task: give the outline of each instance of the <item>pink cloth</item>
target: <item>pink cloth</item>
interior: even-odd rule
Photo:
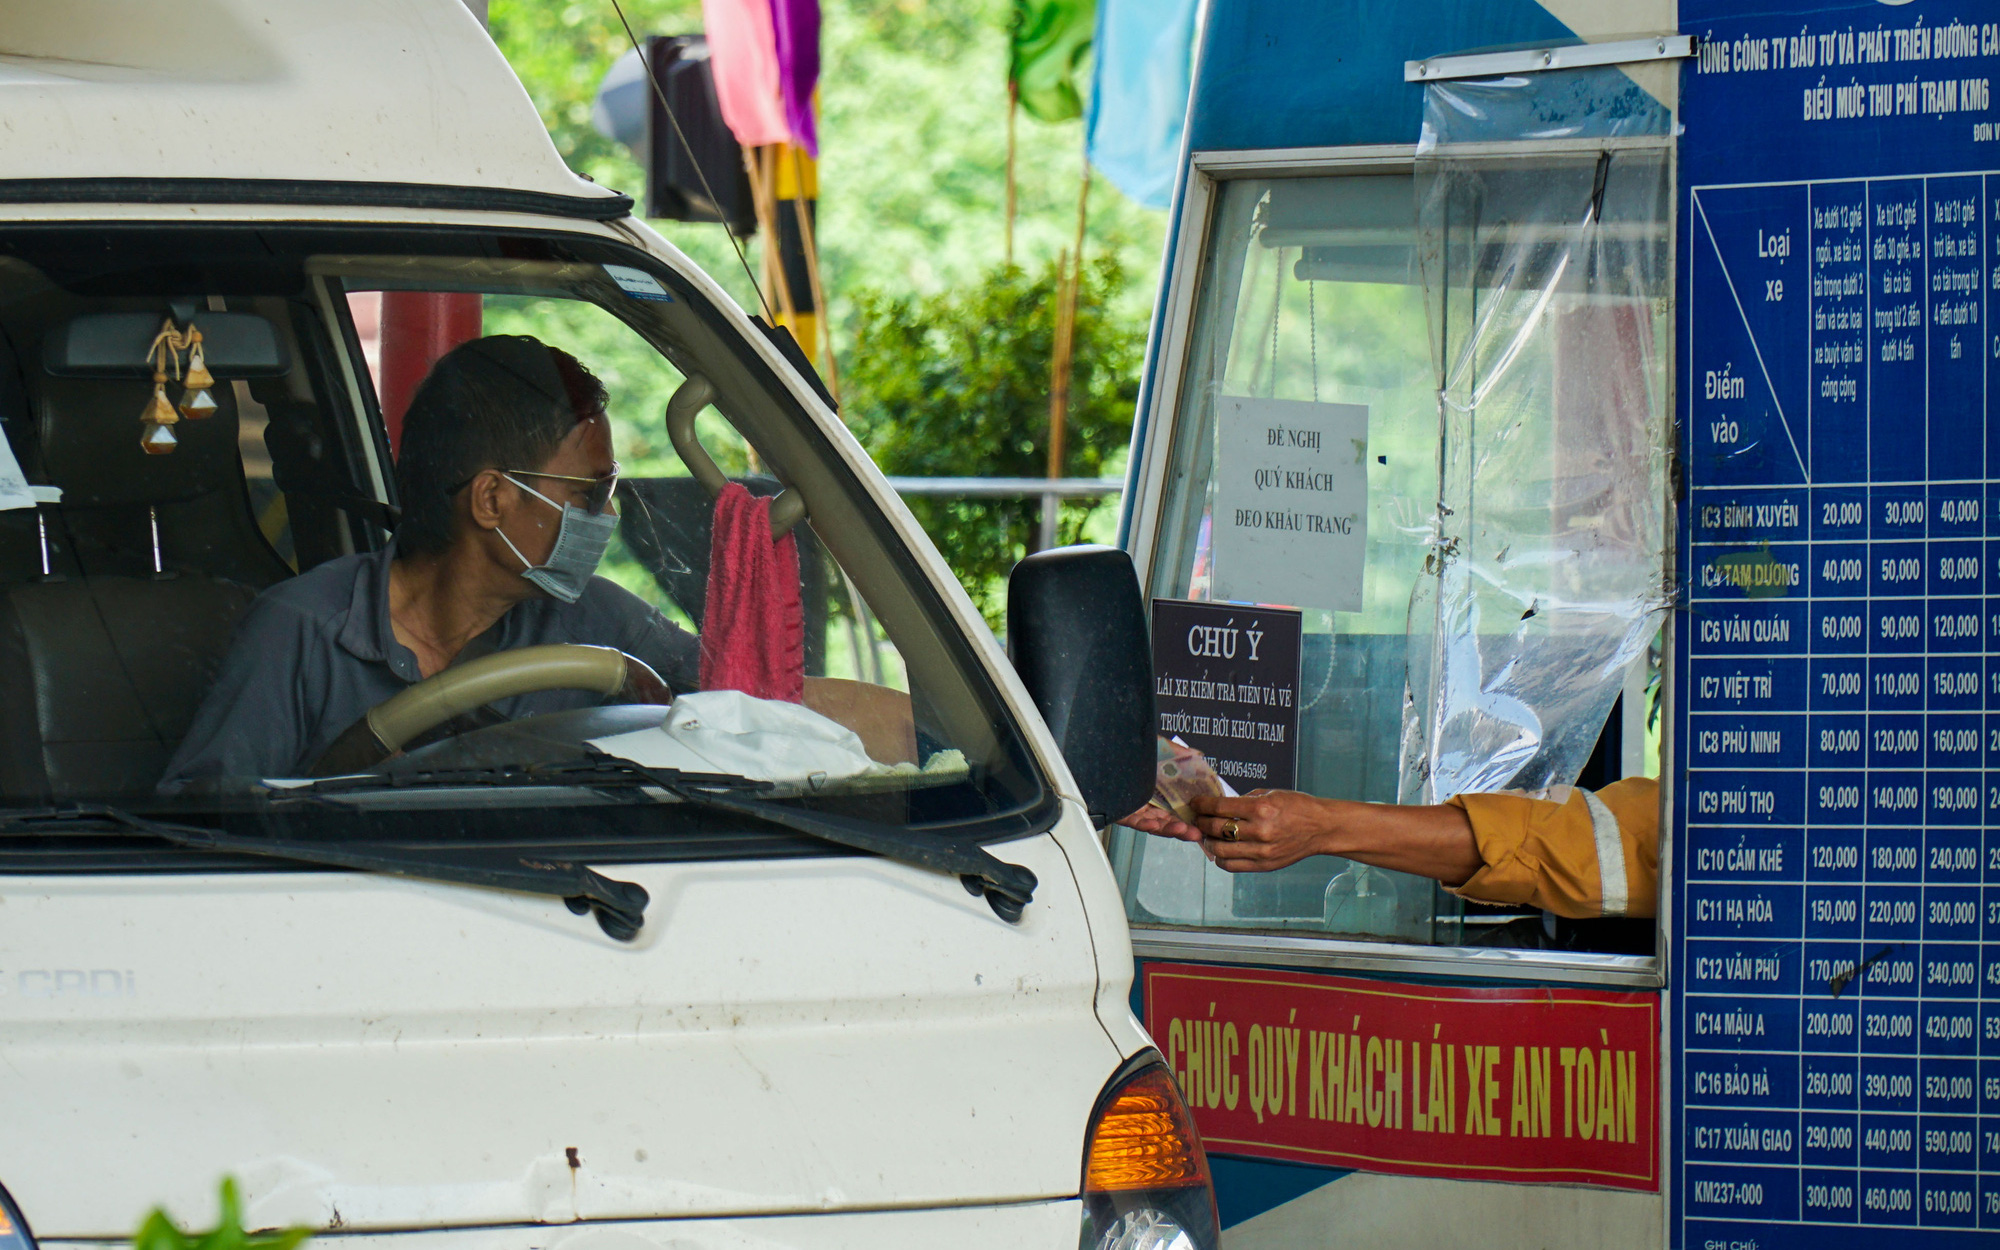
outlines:
[[[751,495],[740,483],[729,483],[716,501],[710,563],[701,633],[700,679],[703,690],[734,689],[758,698],[803,702],[804,624],[796,538],[789,533],[774,542],[770,530],[770,499]]]
[[[791,137],[780,84],[779,63],[771,0],[702,0],[704,26],[710,52],[712,74],[723,118],[741,146],[752,147],[785,142]]]

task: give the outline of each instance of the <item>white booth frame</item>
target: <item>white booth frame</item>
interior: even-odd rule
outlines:
[[[1668,985],[1672,890],[1675,754],[1674,641],[1682,606],[1678,600],[1665,621],[1662,685],[1660,872],[1655,947],[1653,956],[1434,946],[1186,926],[1132,925],[1134,955],[1141,960],[1190,960],[1216,964],[1278,966],[1384,975],[1419,975],[1657,990]],[[1161,504],[1179,417],[1194,309],[1210,252],[1210,232],[1222,184],[1233,179],[1412,173],[1418,160],[1415,145],[1368,145],[1344,147],[1196,152],[1191,155],[1170,265],[1165,273],[1153,375],[1135,455],[1124,540],[1143,588],[1151,586],[1161,525]],[[1527,157],[1581,148],[1622,150],[1673,145],[1671,136],[1576,140],[1495,146]],[[1667,585],[1677,585],[1676,536],[1678,532],[1678,430],[1671,439],[1665,502]],[[1669,272],[1678,276],[1678,188],[1669,199]],[[1663,412],[1670,423],[1678,422],[1675,368],[1668,368]],[[1679,304],[1675,298],[1668,330],[1668,360],[1674,359]]]

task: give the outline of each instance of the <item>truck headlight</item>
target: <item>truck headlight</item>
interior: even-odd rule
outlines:
[[[0,1185],[0,1250],[37,1250],[36,1242],[27,1222],[3,1185]]]
[[[1219,1232],[1211,1175],[1199,1137],[1171,1075],[1156,1053],[1150,1052],[1122,1068],[1099,1097],[1087,1138],[1082,1192],[1084,1211],[1080,1250],[1219,1250]]]

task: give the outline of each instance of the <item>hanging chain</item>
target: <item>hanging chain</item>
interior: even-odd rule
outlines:
[[[1274,281],[1270,368],[1267,397],[1275,397],[1279,362],[1279,328],[1281,319],[1284,264],[1284,247],[1275,248]]]
[[[1316,282],[1309,277],[1307,281],[1308,299],[1309,346],[1311,365],[1312,395],[1314,403],[1319,401],[1319,382],[1317,368],[1316,333]]]

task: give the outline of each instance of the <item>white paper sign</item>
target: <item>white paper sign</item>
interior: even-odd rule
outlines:
[[[1217,400],[1219,443],[1212,534],[1216,598],[1343,611],[1361,610],[1366,543],[1368,410],[1366,406],[1224,396]]]
[[[0,510],[31,508],[37,504],[36,495],[26,480],[4,434],[0,434]]]

